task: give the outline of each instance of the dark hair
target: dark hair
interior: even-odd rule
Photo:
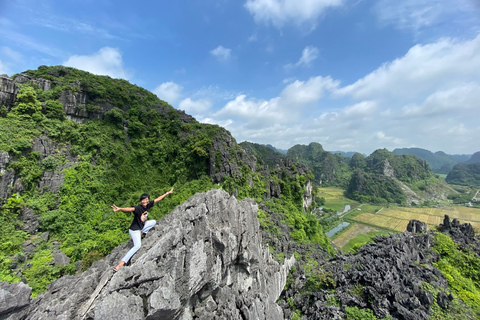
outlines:
[[[145,193],[140,196],[140,201],[141,201],[146,198],[148,198],[149,200],[150,197],[148,193]]]

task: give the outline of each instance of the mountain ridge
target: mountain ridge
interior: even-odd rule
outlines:
[[[242,148],[225,128],[198,123],[194,118],[182,114],[149,93],[124,81],[93,75],[72,68],[43,66],[19,76],[29,80],[19,86],[13,104],[0,109],[0,185],[2,193],[0,223],[0,279],[11,282],[26,281],[29,285],[0,283],[7,298],[0,303],[0,318],[12,320],[34,315],[97,318],[121,317],[125,313],[139,319],[149,318],[201,319],[224,318],[243,319],[314,318],[374,319],[390,315],[393,319],[415,319],[450,314],[469,319],[480,312],[468,296],[479,297],[477,282],[467,286],[448,283],[446,279],[477,279],[476,270],[463,267],[478,264],[478,239],[471,228],[446,219],[440,231],[447,231],[457,241],[454,245],[419,223],[414,223],[406,234],[377,239],[375,244],[360,248],[356,254],[342,255],[333,248],[312,208],[316,207],[313,195],[313,174],[309,168],[291,158],[278,156],[272,148],[247,143],[250,148]],[[131,220],[125,213],[111,213],[110,204],[129,206],[137,202],[140,190],[159,195],[172,185],[176,188],[173,195],[151,210],[150,216],[159,221],[156,232],[148,234],[143,246],[134,258],[131,266],[124,267],[103,287],[102,282],[129,246],[126,231]],[[375,176],[392,177],[407,184],[426,174],[425,163],[414,157],[392,155],[379,149],[374,156],[367,158],[356,152],[347,165]],[[334,160],[321,146],[313,145],[311,150]],[[457,307],[461,298],[466,304],[462,311]],[[431,252],[440,243],[441,253]]]

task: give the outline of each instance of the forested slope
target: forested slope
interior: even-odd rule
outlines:
[[[146,90],[122,80],[92,74],[71,68],[43,66],[8,78],[1,77],[0,158],[0,220],[0,281],[17,281],[24,279],[33,289],[34,296],[44,290],[48,283],[59,276],[83,270],[129,238],[127,230],[132,218],[128,213],[113,213],[110,207],[114,203],[119,206],[133,206],[138,204],[140,194],[147,192],[155,197],[174,187],[175,193],[150,210],[150,218],[159,219],[196,193],[220,187],[239,198],[250,197],[265,203],[265,207],[280,208],[288,229],[299,241],[320,243],[328,249],[330,245],[320,226],[303,211],[312,201],[311,189],[306,188],[312,177],[307,169],[292,162],[283,162],[270,170],[263,170],[255,157],[248,154],[236,142],[229,132],[219,126],[202,124],[183,112],[175,109]],[[263,212],[262,217],[266,224],[269,220],[269,214]]]

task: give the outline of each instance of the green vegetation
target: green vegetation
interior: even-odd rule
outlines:
[[[438,293],[442,292],[446,295],[450,294],[450,292],[443,292],[443,290],[434,287],[430,284],[425,282],[422,285],[422,289],[432,294],[433,302],[430,308],[431,315],[430,319],[435,320],[445,320],[468,319],[473,319],[471,309],[465,306],[463,302],[456,298],[449,303],[449,307],[445,309],[439,306],[437,299]]]
[[[392,151],[395,155],[414,155],[423,160],[427,161],[430,167],[434,172],[438,173],[447,174],[451,170],[453,166],[459,162],[464,162],[469,159],[469,155],[449,155],[441,151],[433,153],[427,150],[419,148],[398,148]]]
[[[14,194],[0,209],[0,269],[0,281],[13,282],[21,281],[19,280],[21,279],[9,272],[11,264],[13,261],[12,257],[14,257],[22,252],[21,245],[28,237],[27,233],[18,229],[19,225],[17,218],[21,208],[21,198]]]
[[[372,243],[374,238],[378,235],[388,235],[388,233],[386,232],[369,232],[366,234],[360,234],[351,239],[342,247],[342,251],[345,252],[356,252],[362,246],[368,243]]]
[[[348,320],[375,320],[379,319],[374,314],[372,310],[368,309],[361,309],[357,307],[346,307],[345,312],[346,315],[345,319]],[[391,317],[385,317],[387,318],[382,318],[385,319],[391,319]]]
[[[315,216],[302,210],[304,185],[314,178],[312,174],[299,171],[295,166],[270,169],[271,175],[267,177],[253,171],[241,161],[244,151],[237,146],[228,149],[229,160],[223,159],[220,151],[213,148],[214,142],[230,139],[228,132],[219,126],[202,124],[176,110],[146,90],[124,81],[64,67],[41,67],[25,73],[32,77],[51,80],[52,88],[44,92],[35,82],[21,85],[16,104],[7,112],[2,112],[0,119],[0,151],[9,153],[12,158],[6,170],[14,170],[24,187],[21,196],[14,195],[9,199],[0,199],[0,247],[0,281],[20,281],[16,274],[19,270],[33,289],[33,296],[43,291],[48,283],[62,275],[76,273],[75,263],[81,260],[81,269],[85,270],[95,261],[107,255],[116,246],[128,240],[128,227],[131,222],[131,214],[123,212],[113,213],[110,207],[113,203],[121,207],[138,205],[140,193],[149,192],[152,198],[174,187],[174,194],[157,204],[150,212],[151,219],[159,219],[196,193],[220,187],[240,198],[251,197],[260,202],[265,200],[267,181],[278,185],[282,193],[280,198],[270,199],[267,206],[284,217],[295,240],[320,244],[332,253],[332,248]],[[21,230],[18,216],[24,208],[31,208],[40,218],[40,233],[49,231],[49,240],[37,243],[35,251],[27,258],[20,244],[35,237]],[[58,99],[68,92],[75,94],[86,94],[86,105],[81,106],[90,118],[81,124],[68,120]],[[53,170],[63,173],[64,180],[57,194],[38,187],[44,173]],[[215,184],[211,178],[223,161],[235,162],[241,170],[233,176],[224,176],[220,184]],[[47,138],[53,142],[54,153],[44,158],[40,153],[32,151],[34,139]],[[58,242],[61,250],[70,258],[71,264],[61,268],[52,264],[52,255],[55,250],[54,242]],[[269,213],[258,211],[261,227],[278,234],[279,229],[271,223]],[[215,172],[210,172],[212,159],[215,159]],[[11,272],[12,264],[16,264],[15,274]]]
[[[311,168],[315,177],[315,181],[317,185],[328,186],[339,186],[344,187],[347,185],[351,172],[346,160],[341,154],[333,154],[324,150],[320,143],[312,142],[308,146],[302,145],[296,145],[289,149],[286,156]]]
[[[277,161],[281,159],[285,159],[285,156],[281,153],[267,146],[249,142],[244,141],[240,144],[246,151],[255,156],[258,160],[258,164],[265,164],[274,167]]]
[[[449,184],[453,184],[467,186],[476,187],[480,187],[480,161],[475,163],[471,163],[467,164],[461,163],[454,166],[445,179]]]
[[[345,195],[350,198],[365,203],[384,204],[391,203],[406,204],[407,197],[403,190],[402,184],[405,184],[419,195],[427,194],[431,191],[438,191],[438,189],[447,189],[442,184],[442,180],[433,173],[425,160],[421,160],[412,155],[396,155],[385,149],[379,149],[366,158],[364,163],[359,155],[355,163],[355,170],[351,176]],[[351,165],[355,162],[352,160]]]
[[[454,296],[462,300],[474,313],[476,318],[480,317],[480,258],[473,252],[462,246],[456,245],[449,236],[437,232],[435,236],[435,244],[432,249],[440,255],[440,260],[434,264],[444,275]]]

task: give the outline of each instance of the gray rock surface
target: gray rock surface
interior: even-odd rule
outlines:
[[[22,230],[32,235],[35,235],[38,231],[40,223],[39,220],[39,215],[34,214],[33,210],[30,208],[24,208],[21,212],[19,216],[20,219],[23,220],[23,225],[19,228]]]
[[[330,276],[335,282],[327,282],[334,291],[321,289],[317,291],[305,290],[305,274],[293,274],[296,281],[283,295],[280,303],[284,308],[286,314],[289,307],[284,301],[289,298],[293,300],[295,308],[299,309],[309,319],[340,319],[345,317],[344,310],[341,306],[356,306],[360,308],[370,308],[379,319],[389,316],[393,319],[409,319],[414,320],[429,319],[434,298],[432,294],[424,289],[422,284],[427,283],[440,290],[441,294],[436,297],[437,303],[444,309],[448,308],[453,297],[442,292],[449,292],[447,280],[437,268],[433,267],[432,263],[438,261],[438,255],[431,249],[434,243],[434,231],[426,231],[426,226],[420,221],[412,220],[409,224],[409,232],[387,236],[377,236],[374,242],[360,247],[357,253],[336,256],[318,267],[322,272]],[[470,232],[471,224],[452,223],[446,215],[442,232],[448,233],[456,243],[466,245],[471,251],[480,248],[480,237],[476,237]],[[334,298],[338,301],[340,306],[332,305],[328,302]]]
[[[46,292],[33,299],[27,307],[10,310],[7,319],[69,319],[283,319],[283,310],[275,303],[284,287],[289,270],[295,258],[285,259],[283,266],[273,260],[267,247],[262,244],[262,237],[257,216],[257,207],[253,200],[238,201],[223,190],[215,189],[194,196],[164,217],[142,242],[142,247],[135,255],[130,266],[125,266],[112,276],[112,268],[130,247],[131,243],[118,247],[105,259],[95,262],[90,269],[77,276],[65,276],[52,283]]]
[[[2,315],[6,314],[13,310],[17,310],[21,309],[29,304],[30,300],[31,288],[23,283],[21,282],[12,284],[8,283],[0,282],[0,318],[2,318]]]
[[[6,199],[10,196],[13,190],[13,186],[15,181],[15,171],[6,169],[7,166],[11,158],[7,152],[0,152],[0,198]]]
[[[48,90],[52,88],[52,82],[49,80],[41,78],[34,78],[25,74],[21,73],[21,74],[16,75],[14,79],[16,83],[24,84],[30,82],[36,83],[40,88],[44,91]]]
[[[0,107],[5,106],[8,108],[6,109],[11,109],[16,99],[16,96],[18,92],[19,88],[17,84],[10,78],[6,75],[0,75]]]
[[[57,250],[58,251],[53,252],[53,264],[56,266],[65,266],[69,264],[70,263],[70,259],[66,254],[61,251]]]

